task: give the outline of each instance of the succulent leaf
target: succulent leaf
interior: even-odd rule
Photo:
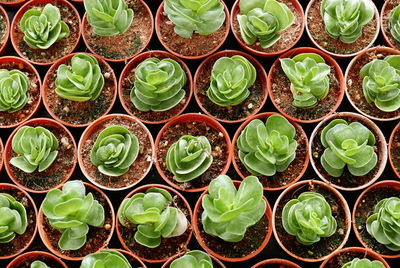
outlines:
[[[47,264],[41,261],[37,260],[35,261],[30,264],[30,268],[50,268],[50,267],[46,265]]]
[[[365,258],[361,259],[357,258],[354,258],[353,260],[343,265],[342,268],[385,268],[385,266],[381,261],[375,260],[371,261],[371,260]]]
[[[9,243],[15,238],[17,234],[21,235],[21,234],[25,233],[28,224],[27,215],[25,207],[12,196],[8,194],[4,193],[0,193],[0,244]]]
[[[116,268],[132,268],[132,267],[127,258],[121,253],[115,250],[103,249],[99,251],[100,252],[90,254],[85,257],[82,261],[80,268],[105,268],[109,267]]]
[[[202,251],[198,250],[193,250],[188,252],[184,255],[176,259],[170,264],[170,268],[213,268],[213,265],[211,257],[206,253]]]
[[[393,38],[399,43],[400,43],[400,5],[399,5],[395,8],[394,8],[390,14],[389,24],[390,32]]]
[[[0,112],[8,111],[6,112],[11,113],[21,110],[27,104],[28,100],[28,92],[30,85],[28,77],[22,72],[18,70],[12,70],[0,69]]]

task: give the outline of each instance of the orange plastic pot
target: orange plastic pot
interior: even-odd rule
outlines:
[[[4,148],[3,143],[0,137],[0,174],[3,168],[4,156]]]
[[[180,255],[174,256],[168,259],[168,261],[163,264],[161,268],[169,268],[171,263],[176,259],[186,254],[186,252],[184,252],[180,253],[178,254]],[[215,257],[211,255],[210,256],[211,258],[213,263],[213,267],[218,268],[224,268],[226,267],[220,260]],[[189,252],[190,250],[186,251]]]
[[[275,258],[277,259],[270,259],[262,261],[252,266],[251,268],[262,268],[273,267],[292,268],[301,268],[300,266],[288,260],[283,259],[279,259]]]
[[[0,15],[5,18],[6,28],[6,32],[4,36],[4,43],[0,45],[0,55],[2,55],[5,51],[6,50],[9,37],[10,33],[10,23],[7,12],[4,9],[2,5],[5,5],[5,2],[0,2]]]
[[[400,171],[400,167],[396,168],[394,161],[395,161],[392,156],[392,154],[394,151],[394,144],[396,135],[399,136],[400,136],[400,121],[393,130],[393,131],[391,134],[389,141],[388,149],[389,161],[392,168],[392,169],[398,178],[400,178],[400,174],[398,170],[399,169]]]
[[[62,260],[55,256],[49,253],[42,251],[31,251],[20,255],[14,259],[8,264],[6,268],[17,268],[22,267],[28,263],[32,263],[33,261],[40,260],[45,262],[46,261],[50,261],[53,263],[57,263],[58,267],[61,268],[68,268],[68,267]]]
[[[12,2],[4,1],[0,1],[0,5],[1,5],[0,7],[4,5],[5,6],[13,7],[17,7],[21,5],[27,1],[29,0],[15,0]]]
[[[338,265],[337,259],[340,258],[340,255],[354,255],[354,258],[366,258],[372,260],[377,260],[383,263],[386,268],[390,268],[389,264],[378,254],[370,250],[365,248],[355,247],[347,247],[349,248],[344,248],[335,252],[335,253],[331,255],[321,264],[320,268],[324,268],[329,266],[327,265],[331,263]]]

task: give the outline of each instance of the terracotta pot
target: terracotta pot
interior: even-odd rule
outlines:
[[[309,17],[309,12],[311,7],[314,3],[316,1],[322,1],[320,0],[310,0],[308,4],[305,13],[305,26],[307,34],[314,46],[328,54],[336,58],[348,58],[353,57],[360,53],[361,53],[369,48],[373,45],[379,34],[380,26],[379,13],[373,1],[371,0],[371,1],[374,6],[375,11],[376,27],[376,32],[373,38],[369,44],[364,48],[361,50],[351,54],[339,54],[331,52],[319,44],[312,36],[310,32],[307,18]],[[323,21],[320,25],[322,30],[324,30],[324,24]]]
[[[256,268],[271,267],[279,267],[277,266],[284,268],[301,268],[300,266],[288,260],[282,259],[269,259],[260,262],[252,266],[252,268]]]
[[[235,133],[232,141],[231,152],[233,161],[233,165],[236,171],[242,179],[247,178],[245,177],[250,176],[250,172],[246,170],[249,174],[244,173],[245,168],[243,169],[240,167],[241,163],[239,158],[236,152],[236,144],[239,137],[241,133],[244,129],[252,120],[257,119],[265,120],[272,115],[279,115],[279,113],[269,112],[257,114],[250,117],[243,123],[239,127]],[[302,151],[305,151],[305,159],[302,168],[300,172],[295,179],[284,185],[277,187],[270,187],[264,186],[264,190],[273,191],[282,190],[297,182],[304,174],[307,169],[309,161],[308,147],[308,141],[307,136],[302,127],[291,119],[287,118],[292,125],[296,128],[296,132],[301,136],[305,138],[305,143],[304,148],[298,148],[296,151],[297,154]]]
[[[2,44],[0,44],[0,55],[2,55],[6,50],[10,33],[10,23],[7,12],[4,9],[2,5],[5,5],[5,2],[0,2],[0,16],[4,17],[5,18],[5,22],[7,30],[4,37],[4,43]]]
[[[268,52],[260,51],[250,47],[245,43],[241,37],[241,33],[235,30],[233,25],[236,18],[240,11],[239,4],[241,0],[236,0],[232,8],[230,22],[232,31],[234,36],[236,40],[243,49],[256,56],[263,57],[275,57],[285,52],[293,47],[298,43],[304,32],[305,20],[304,11],[301,5],[298,0],[290,0],[295,8],[301,15],[301,20],[300,31],[298,35],[293,43],[288,45],[285,48],[275,52]]]
[[[169,268],[171,263],[176,259],[184,255],[188,252],[191,250],[189,250],[186,252],[179,253],[179,254],[168,259],[167,262],[164,263],[161,268]],[[210,256],[212,260],[214,268],[224,268],[226,267],[220,260],[215,257],[211,255]]]
[[[232,262],[240,262],[251,259],[257,255],[265,248],[269,241],[271,237],[272,233],[272,212],[271,207],[267,199],[263,195],[263,198],[266,203],[266,210],[264,216],[268,222],[268,230],[266,235],[260,246],[249,254],[245,256],[236,258],[232,258],[221,255],[212,249],[207,246],[203,240],[199,226],[200,222],[198,220],[199,215],[199,211],[202,206],[202,200],[204,196],[209,192],[206,189],[201,195],[195,205],[194,212],[192,219],[193,227],[195,235],[197,241],[203,249],[211,255],[223,261]],[[239,181],[233,181],[234,185],[238,188],[242,182]]]
[[[104,190],[113,191],[125,190],[130,188],[134,186],[144,179],[151,169],[152,165],[154,161],[154,142],[152,136],[150,132],[144,124],[139,121],[136,117],[129,116],[124,114],[111,114],[101,117],[90,124],[83,132],[78,145],[78,161],[82,172],[89,181],[98,187]],[[142,153],[146,159],[146,161],[150,162],[146,170],[140,178],[133,183],[119,187],[112,188],[101,184],[94,178],[95,176],[91,173],[89,169],[91,168],[98,169],[89,161],[87,164],[84,160],[84,154],[86,143],[89,142],[94,144],[95,138],[90,138],[98,129],[102,129],[106,127],[108,121],[117,120],[115,119],[119,119],[129,121],[134,126],[139,126],[142,131],[146,133],[148,137],[148,141],[144,141],[139,138],[139,144],[146,142],[150,145],[150,149],[151,153],[146,157],[143,152],[139,154],[136,160],[136,162]],[[124,174],[136,174],[139,170],[132,170],[135,164],[135,162],[131,166],[129,171]],[[90,148],[89,155],[93,145],[90,143]],[[89,139],[94,139],[90,141],[88,141]]]
[[[400,167],[397,167],[397,170],[396,168],[392,154],[395,151],[393,147],[394,145],[395,135],[400,136],[400,123],[398,123],[395,128],[394,128],[389,140],[388,151],[390,166],[391,164],[392,169],[398,178],[400,178],[400,174],[398,170],[400,170]]]
[[[380,15],[380,23],[382,35],[384,40],[387,45],[395,49],[399,49],[400,48],[400,44],[396,42],[396,41],[392,36],[390,32],[389,23],[390,15],[392,11],[397,5],[395,1],[385,1],[383,4]]]
[[[155,19],[155,28],[158,39],[165,49],[176,56],[184,59],[191,60],[195,60],[207,57],[217,51],[223,44],[226,40],[229,33],[230,26],[229,21],[229,12],[223,0],[220,1],[224,5],[224,9],[226,16],[225,20],[226,28],[223,39],[221,39],[219,44],[211,50],[208,52],[202,55],[194,56],[190,56],[181,54],[175,51],[171,48],[168,45],[164,40],[163,36],[161,32],[161,28],[160,26],[162,18],[162,13],[164,13],[164,2],[160,5],[157,11]]]
[[[4,156],[4,148],[3,143],[0,137],[0,174],[3,168]]]
[[[379,128],[374,122],[363,116],[355,113],[347,112],[339,112],[328,117],[322,121],[316,126],[311,135],[310,139],[309,148],[309,152],[312,166],[314,170],[320,179],[336,188],[336,189],[348,191],[355,191],[363,189],[367,187],[376,181],[382,174],[385,168],[387,160],[387,144],[385,138],[383,134]],[[322,165],[320,168],[318,159],[318,165],[315,159],[320,157],[319,152],[315,150],[316,143],[319,142],[320,135],[318,132],[322,131],[325,126],[334,119],[344,119],[347,121],[351,120],[353,122],[360,122],[369,129],[370,129],[377,139],[376,141],[376,145],[378,149],[377,156],[378,154],[378,171],[369,181],[362,185],[352,186],[343,186],[333,181],[333,177],[328,175],[321,172],[320,169],[323,170]],[[343,179],[346,180],[346,175],[342,175]]]
[[[272,226],[274,235],[277,241],[280,246],[286,253],[300,261],[307,262],[318,262],[322,261],[330,256],[343,247],[346,243],[348,239],[351,229],[351,216],[349,207],[344,197],[335,189],[326,183],[314,180],[303,180],[292,185],[283,191],[280,195],[275,203],[273,210]],[[332,197],[334,197],[336,203],[338,203],[345,217],[344,218],[345,230],[343,230],[343,240],[339,246],[331,251],[332,252],[321,257],[316,258],[308,257],[302,257],[295,253],[285,246],[286,241],[282,238],[278,232],[276,220],[281,218],[282,210],[285,204],[281,204],[288,194],[290,199],[296,198],[300,193],[308,191],[315,191],[315,187],[321,188],[324,191],[329,191]],[[310,250],[306,248],[308,247],[299,243],[299,249],[305,251]],[[316,247],[324,249],[324,245],[314,245]],[[286,232],[285,231],[282,226],[282,232]],[[296,239],[294,235],[292,239]],[[315,192],[319,192],[318,190]]]
[[[64,250],[57,248],[53,247],[48,234],[45,229],[45,225],[46,217],[43,212],[42,204],[39,211],[37,219],[38,223],[38,229],[41,240],[49,251],[57,256],[66,260],[73,261],[78,261],[82,260],[85,256],[78,256],[80,257],[66,255]],[[86,194],[89,192],[96,192],[101,195],[104,199],[105,204],[103,205],[109,207],[108,209],[111,215],[110,228],[109,227],[110,233],[100,248],[96,249],[90,253],[94,253],[99,250],[104,249],[108,244],[113,234],[115,226],[115,215],[112,203],[106,194],[101,190],[95,186],[89,183],[83,182],[86,189]],[[61,189],[65,185],[61,185],[57,188]],[[105,218],[107,221],[107,214]],[[89,227],[89,233],[91,228]]]
[[[0,5],[8,6],[11,7],[17,7],[23,4],[25,2],[29,0],[15,0],[12,2],[4,1],[0,1]]]
[[[287,52],[282,55],[275,61],[271,67],[268,75],[267,86],[270,98],[276,109],[281,113],[290,119],[297,122],[302,123],[313,123],[318,122],[335,112],[341,103],[344,95],[345,87],[345,82],[342,71],[340,67],[336,61],[330,56],[323,52],[319,50],[314,48],[304,47],[295,48]],[[276,68],[281,68],[280,59],[287,58],[291,58],[297,55],[303,53],[315,53],[323,57],[327,64],[332,67],[335,71],[335,77],[337,78],[338,82],[339,91],[337,95],[337,99],[334,106],[329,110],[329,112],[320,117],[313,119],[304,119],[292,116],[286,112],[282,107],[282,105],[286,106],[292,106],[292,104],[283,103],[281,105],[277,104],[276,98],[274,93],[273,88],[274,73]],[[315,107],[311,108],[304,109],[304,111],[308,111],[311,109],[315,109]],[[303,110],[301,107],[297,109]]]
[[[347,247],[349,248],[344,248],[335,252],[335,253],[331,255],[321,264],[320,268],[330,267],[332,266],[328,266],[329,264],[338,265],[342,265],[342,263],[339,263],[340,257],[342,255],[349,255],[355,258],[361,258],[359,259],[366,258],[372,260],[377,260],[383,263],[386,268],[390,268],[389,264],[378,254],[370,250],[365,248],[355,247]],[[344,262],[343,265],[345,264]]]
[[[35,94],[36,100],[31,98],[33,105],[31,113],[25,113],[23,108],[19,111],[12,113],[13,116],[17,116],[23,118],[23,119],[17,121],[9,125],[0,125],[0,129],[5,128],[14,128],[22,124],[34,116],[40,108],[41,98],[40,90],[41,86],[41,79],[39,74],[33,65],[27,61],[21,58],[12,56],[5,56],[0,58],[0,69],[2,64],[12,63],[16,65],[15,68],[22,71],[26,71],[32,74],[37,82],[34,87],[32,84],[29,90],[32,95]],[[28,108],[29,104],[26,104],[24,108]],[[1,114],[5,112],[0,112]]]
[[[11,180],[18,186],[26,191],[34,193],[45,193],[51,190],[57,188],[61,184],[65,183],[72,175],[75,169],[77,161],[77,147],[74,138],[70,132],[66,127],[59,123],[51,119],[45,118],[34,118],[22,124],[12,132],[6,144],[4,152],[4,162],[7,173]],[[66,176],[60,180],[58,184],[53,185],[48,188],[43,190],[39,190],[35,189],[30,186],[25,184],[21,181],[20,176],[16,171],[21,172],[25,174],[23,171],[19,171],[19,169],[11,165],[10,161],[14,153],[12,149],[12,142],[14,137],[18,130],[25,126],[41,126],[47,128],[52,128],[57,129],[58,133],[53,133],[57,138],[59,142],[59,153],[56,159],[52,164],[47,170],[53,169],[58,170],[61,168],[65,170],[64,162],[57,163],[57,158],[60,158],[60,148],[71,145],[73,149],[72,163],[69,163],[70,169]],[[67,158],[71,157],[67,151],[71,148],[66,148],[63,157]],[[33,174],[38,177],[40,173],[37,170],[30,174]],[[66,137],[66,144],[64,144],[62,139]],[[55,175],[49,174],[48,176],[50,177]],[[41,172],[45,173],[46,171]]]
[[[227,150],[226,154],[228,154],[226,162],[220,174],[226,174],[229,168],[231,162],[232,156],[231,151],[228,149],[231,147],[231,143],[229,135],[223,126],[218,122],[214,119],[205,115],[201,114],[192,113],[188,113],[176,117],[163,126],[159,132],[155,141],[156,148],[155,151],[155,165],[157,170],[160,175],[168,184],[176,189],[183,191],[192,192],[200,192],[206,190],[208,186],[206,186],[199,188],[184,188],[175,181],[173,181],[167,176],[165,172],[165,168],[162,168],[159,160],[161,151],[160,147],[160,143],[163,136],[167,129],[179,124],[189,122],[193,122],[204,123],[208,126],[218,131],[224,136],[225,142],[227,146]]]
[[[263,107],[266,101],[268,96],[267,87],[267,75],[263,67],[256,59],[249,55],[243,52],[236,50],[224,50],[213,54],[208,57],[201,63],[196,72],[194,78],[194,95],[197,103],[203,112],[221,122],[226,123],[238,123],[244,121],[249,117],[253,115],[258,113]],[[250,115],[236,120],[231,120],[223,119],[219,118],[213,114],[213,111],[206,109],[201,101],[200,92],[203,90],[200,86],[200,77],[205,68],[208,68],[210,64],[210,70],[209,77],[211,77],[211,72],[212,66],[215,62],[217,60],[222,57],[230,57],[235,55],[239,55],[244,57],[250,61],[252,65],[256,68],[257,74],[257,78],[261,83],[261,100],[256,104],[259,104],[259,107],[253,111]],[[236,106],[230,106],[234,111]],[[209,86],[210,79],[207,81]],[[222,107],[225,109],[227,107]],[[242,104],[237,106],[241,106]],[[204,97],[207,98],[207,96]]]
[[[25,202],[30,204],[28,208],[26,204],[24,206],[26,210],[28,218],[28,225],[26,230],[24,234],[20,235],[17,234],[16,238],[14,240],[22,236],[28,232],[33,233],[27,243],[24,245],[19,244],[20,249],[18,249],[13,253],[9,255],[1,255],[0,260],[14,258],[18,255],[22,253],[30,247],[36,236],[37,230],[37,224],[36,220],[38,215],[37,210],[35,203],[29,194],[25,191],[19,187],[13,184],[4,183],[0,183],[0,193],[6,193],[12,191],[19,191],[23,195],[16,197],[17,201],[22,202],[24,197],[27,201]],[[29,221],[30,218],[35,222],[30,225]],[[33,224],[34,228],[30,228]]]
[[[122,105],[126,112],[132,116],[136,116],[140,120],[145,123],[150,124],[159,124],[167,122],[173,118],[181,114],[185,110],[189,103],[193,94],[193,81],[191,73],[189,69],[183,60],[172,54],[164,51],[158,50],[152,50],[140,54],[136,56],[126,65],[122,71],[119,81],[118,88],[119,99]],[[146,113],[152,113],[151,119],[141,118],[140,111],[137,110],[131,101],[129,96],[130,92],[128,94],[123,92],[127,89],[126,88],[124,81],[126,77],[128,77],[135,70],[137,66],[145,60],[153,57],[161,59],[170,58],[178,62],[179,64],[185,72],[187,77],[187,81],[184,88],[188,88],[186,91],[185,102],[183,105],[179,104],[176,106],[170,109],[171,110],[178,106],[182,106],[174,115],[169,118],[165,119],[159,119],[158,115],[168,112],[170,110],[163,112],[154,112],[150,111]]]
[[[383,121],[387,121],[396,120],[400,119],[400,110],[396,111],[390,113],[381,111],[372,103],[370,106],[376,110],[372,111],[366,111],[362,108],[359,107],[360,103],[368,104],[362,91],[362,79],[359,75],[359,81],[355,81],[351,78],[351,74],[357,63],[364,62],[369,63],[371,58],[376,58],[383,59],[383,56],[390,55],[400,55],[400,51],[396,49],[381,46],[377,46],[366,50],[362,52],[352,59],[348,65],[345,74],[346,96],[350,103],[356,111],[369,118],[374,120]],[[353,99],[350,92],[355,90],[352,85],[358,85],[360,82],[361,88],[356,96],[360,95],[362,97],[359,99]],[[357,68],[355,71],[357,74],[361,68]],[[376,57],[371,55],[376,54]],[[380,115],[375,114],[379,113]]]
[[[55,256],[49,253],[42,251],[31,251],[20,255],[14,259],[8,264],[6,268],[16,268],[23,267],[23,265],[29,264],[37,260],[44,261],[47,265],[51,265],[50,263],[46,263],[47,262],[45,261],[50,262],[54,265],[59,265],[56,267],[63,268],[68,268],[68,267],[62,260]]]
[[[147,189],[155,187],[161,188],[166,190],[172,194],[177,196],[181,199],[185,206],[188,212],[187,218],[189,223],[188,228],[191,228],[190,220],[192,217],[192,212],[191,208],[189,204],[183,195],[182,195],[177,191],[167,186],[159,184],[147,184],[136,188],[127,195],[124,199],[130,198],[135,194],[141,192],[145,192]],[[118,238],[124,249],[125,249],[131,253],[137,258],[145,262],[154,263],[160,263],[165,262],[169,260],[169,258],[173,258],[179,256],[181,253],[180,249],[177,249],[177,253],[169,257],[161,259],[150,259],[142,257],[133,252],[125,242],[124,238],[122,235],[121,226],[118,220],[119,216],[119,211],[122,207],[119,207],[116,217],[116,230]],[[192,236],[192,232],[191,229],[189,235],[184,245],[182,245],[182,248],[186,248]]]
[[[54,84],[57,72],[60,65],[65,64],[70,65],[71,58],[78,54],[83,54],[90,55],[96,58],[99,62],[99,66],[103,69],[102,71],[111,75],[108,79],[112,79],[113,89],[112,98],[111,102],[106,110],[99,117],[103,116],[109,113],[113,106],[117,97],[117,79],[113,70],[109,64],[97,55],[93,54],[78,52],[80,53],[73,53],[65,56],[54,63],[47,72],[44,81],[43,86],[41,89],[41,94],[43,97],[43,102],[46,109],[49,114],[57,121],[67,126],[72,127],[84,127],[88,126],[92,122],[82,123],[76,123],[62,119],[53,111],[50,105],[48,96],[50,92],[54,94],[58,100],[64,100],[55,93],[51,92],[55,90],[55,85],[53,85],[54,89],[49,89],[49,83]],[[81,102],[76,102],[64,99],[67,103],[65,106],[69,108],[75,108],[73,107],[69,107],[68,103],[72,103],[81,104]],[[89,110],[96,110],[96,107],[91,107],[93,108]],[[58,104],[55,106],[61,105],[60,102],[55,102]],[[107,79],[105,77],[105,83],[107,83]]]
[[[11,25],[11,41],[14,48],[18,55],[23,58],[29,62],[33,64],[39,65],[46,66],[53,64],[58,58],[56,58],[49,62],[40,62],[32,60],[25,55],[20,49],[19,44],[16,39],[18,34],[24,34],[15,32],[20,31],[18,26],[21,19],[24,13],[29,10],[32,6],[50,3],[54,3],[56,0],[30,0],[23,5],[18,11],[15,15]],[[81,24],[81,20],[79,14],[77,10],[69,1],[65,0],[57,0],[56,2],[66,6],[71,9],[77,19],[79,23],[78,28],[77,37],[71,50],[66,52],[64,56],[69,54],[76,49],[77,45],[78,45],[81,34],[81,30],[80,26]],[[70,36],[66,38],[71,38]],[[25,41],[20,41],[23,42]]]
[[[353,208],[352,219],[352,223],[354,232],[358,240],[362,245],[364,247],[372,251],[383,258],[396,259],[400,258],[400,252],[394,252],[390,254],[380,253],[383,251],[377,251],[371,243],[367,242],[363,239],[363,234],[367,235],[369,240],[375,241],[377,245],[381,245],[371,236],[370,236],[366,230],[365,223],[366,219],[362,221],[362,225],[359,225],[361,219],[357,219],[361,216],[359,208],[362,204],[368,204],[366,198],[371,191],[380,190],[385,197],[381,199],[392,197],[390,191],[396,192],[395,196],[398,197],[400,193],[400,182],[392,180],[384,180],[376,183],[364,190],[357,199]],[[377,202],[382,199],[377,200],[377,196],[375,192],[370,199]],[[366,217],[370,216],[374,209],[374,207],[368,207],[369,213]],[[384,245],[381,246],[386,249]],[[372,205],[375,206],[376,204]]]

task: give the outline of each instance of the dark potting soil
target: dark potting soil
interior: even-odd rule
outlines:
[[[35,254],[37,255],[32,255],[28,258],[27,258],[20,262],[16,268],[30,268],[32,263],[35,261],[41,261],[45,263],[48,267],[55,268],[65,268],[59,262],[54,260],[54,259],[44,255],[40,254]]]
[[[393,137],[393,140],[391,146],[391,153],[389,157],[391,158],[394,166],[399,175],[400,173],[400,129],[399,127]],[[1,160],[0,162],[1,164]]]
[[[324,268],[341,268],[345,264],[352,261],[355,258],[363,259],[365,258],[373,261],[377,259],[373,258],[366,253],[368,252],[365,252],[347,251],[340,254],[334,256],[325,264]]]
[[[398,49],[400,49],[400,43],[395,40],[392,35],[390,31],[390,15],[393,9],[397,7],[400,3],[400,0],[390,0],[392,1],[387,1],[385,9],[382,12],[382,17],[383,31],[384,31],[387,38],[391,45],[395,46]]]

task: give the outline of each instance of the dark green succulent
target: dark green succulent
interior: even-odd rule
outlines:
[[[28,91],[30,87],[30,83],[28,77],[22,72],[18,70],[12,70],[0,69],[0,112],[7,111],[8,113],[12,113],[20,110],[25,107],[29,99],[28,95]]]

